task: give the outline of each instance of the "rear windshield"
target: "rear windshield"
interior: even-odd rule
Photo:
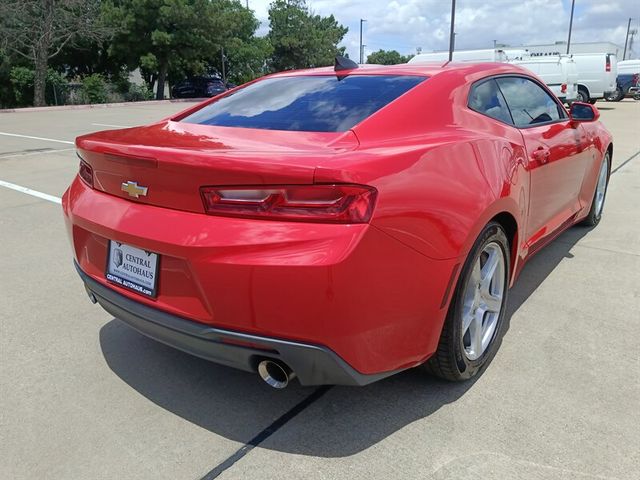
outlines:
[[[355,75],[340,78],[332,74],[331,76],[304,76],[271,78],[256,82],[210,104],[181,120],[184,122],[220,126],[293,131],[336,132],[346,131],[424,80],[422,76],[376,76]]]

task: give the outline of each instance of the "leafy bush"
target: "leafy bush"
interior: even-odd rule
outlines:
[[[128,92],[125,96],[127,101],[139,101],[152,100],[154,96],[152,91],[148,88],[146,84],[139,85],[134,83],[130,84]]]
[[[107,102],[107,86],[104,77],[100,74],[93,74],[82,79],[82,89],[85,96],[89,103],[93,104],[96,103],[103,103]]]
[[[27,106],[33,104],[34,84],[34,71],[26,67],[13,67],[10,72],[10,81],[13,86],[14,96],[18,106]]]
[[[53,70],[49,69],[47,73],[46,82],[46,88],[45,95],[47,103],[48,104],[62,105],[66,103],[66,99],[68,95],[69,87],[69,83],[63,75]]]
[[[26,67],[12,67],[10,74],[10,80],[13,87],[13,91],[17,106],[30,106],[33,104],[34,86],[34,71]],[[45,97],[47,104],[64,104],[68,91],[68,82],[62,74],[51,69],[47,70]]]

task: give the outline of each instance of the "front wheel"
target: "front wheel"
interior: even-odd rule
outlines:
[[[597,183],[589,213],[582,223],[584,226],[595,226],[600,222],[604,205],[608,185],[611,159],[608,151],[604,156],[599,170]]]
[[[490,222],[483,230],[476,241],[466,260],[457,283],[442,332],[437,351],[425,364],[426,369],[431,373],[448,380],[455,381],[466,380],[476,375],[493,357],[503,334],[503,328],[508,289],[509,269],[509,243],[502,227],[497,222]]]

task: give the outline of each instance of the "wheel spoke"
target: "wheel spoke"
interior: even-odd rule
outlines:
[[[481,281],[481,269],[480,260],[478,257],[478,259],[475,263],[471,273],[470,275],[470,279],[469,281],[471,285],[479,285]]]
[[[470,342],[470,347],[474,358],[478,358],[483,352],[482,342],[483,336],[483,328],[482,330],[483,319],[485,311],[479,307],[473,316],[473,320],[469,326]]]
[[[486,311],[492,312],[499,313],[502,306],[502,295],[495,295],[490,293],[485,295],[483,292],[482,299],[482,306],[485,307]]]
[[[463,336],[466,333],[474,319],[474,315],[473,308],[468,310],[463,313],[463,319],[462,332]]]
[[[492,249],[487,253],[490,253],[484,265],[481,270],[481,276],[480,285],[481,289],[484,293],[488,295],[490,291],[491,282],[494,276],[500,261],[500,257],[497,249]]]

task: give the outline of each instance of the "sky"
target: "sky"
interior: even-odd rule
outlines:
[[[415,54],[418,46],[425,52],[448,50],[451,0],[306,0],[314,13],[325,16],[333,14],[339,23],[350,28],[341,45],[347,47],[350,58],[359,59],[359,26],[361,18],[365,19],[363,34],[366,55],[380,49],[394,49],[403,54]],[[457,0],[456,17],[456,49],[492,48],[494,39],[499,43],[517,46],[531,44],[550,43],[567,40],[571,4],[571,0]],[[635,36],[634,58],[638,58],[640,52],[640,0],[575,0],[575,10],[571,42],[610,41],[624,47],[628,19],[633,16],[632,27],[639,31]],[[268,11],[270,0],[249,0],[249,6],[262,23],[258,33],[262,35],[268,32]]]

